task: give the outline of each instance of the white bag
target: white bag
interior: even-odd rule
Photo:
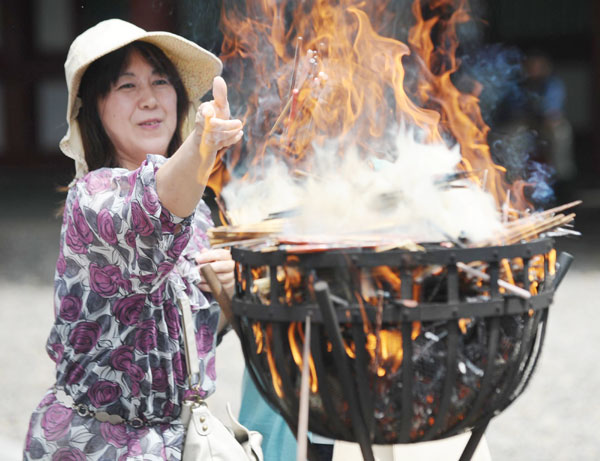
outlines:
[[[200,400],[196,401],[184,401],[181,416],[183,424],[187,427],[183,451],[182,461],[202,461],[206,460],[219,461],[263,461],[263,456],[261,447],[262,435],[256,431],[250,431],[236,420],[232,414],[229,404],[227,404],[227,410],[231,423],[231,428],[226,427],[221,421],[210,412],[205,401]]]
[[[249,430],[238,422],[232,414],[229,404],[227,404],[227,410],[231,423],[231,428],[226,427],[221,421],[210,412],[207,404],[202,398],[196,398],[192,400],[184,400],[180,418],[186,430],[182,456],[182,461],[263,461],[263,454],[261,448],[262,436],[259,432]],[[179,303],[181,310],[190,386],[193,378],[193,374],[198,372],[198,359],[189,300],[185,297],[179,297]]]

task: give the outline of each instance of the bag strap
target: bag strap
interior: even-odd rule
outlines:
[[[193,378],[200,373],[198,352],[196,344],[194,323],[193,322],[189,298],[182,294],[178,299],[182,316],[182,323],[184,340],[186,355],[186,362],[188,374],[188,384],[191,389],[193,386]]]

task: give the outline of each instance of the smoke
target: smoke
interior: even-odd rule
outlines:
[[[526,83],[527,77],[523,68],[523,63],[526,57],[521,50],[497,44],[491,44],[475,50],[471,53],[462,57],[460,75],[476,80],[482,87],[479,104],[484,119],[491,129],[488,140],[494,162],[506,168],[506,179],[509,184],[519,179],[525,180],[528,184],[528,195],[534,207],[546,205],[554,199],[554,192],[552,188],[555,172],[553,167],[537,160],[544,156],[540,154],[547,146],[537,130],[539,122],[533,112],[533,103],[539,96],[533,94]]]
[[[177,8],[178,16],[178,29],[183,36],[212,52],[218,54],[220,49],[223,36],[219,28],[219,22],[221,10],[221,0],[182,0],[181,7]]]
[[[505,116],[506,107],[524,98],[522,85],[524,77],[522,68],[523,56],[520,50],[512,47],[507,48],[499,44],[492,44],[479,47],[472,52],[461,57],[460,75],[465,75],[482,85],[482,90],[479,96],[482,115],[488,124],[493,125],[502,120]]]
[[[444,184],[444,178],[457,173],[461,152],[443,112],[447,108],[435,98],[439,95],[418,93],[418,83],[429,74],[423,72],[424,61],[416,51],[404,57],[404,89],[415,104],[427,110],[427,115],[440,110],[440,131],[447,143],[435,145],[421,132],[394,128],[395,133],[379,137],[388,123],[382,123],[372,132],[353,138],[340,138],[318,143],[299,145],[308,139],[322,139],[320,130],[311,138],[300,132],[288,137],[295,142],[276,142],[278,133],[268,136],[287,100],[292,61],[294,43],[291,39],[276,50],[271,42],[271,34],[262,33],[260,8],[251,2],[244,5],[238,0],[226,0],[233,7],[227,10],[230,30],[223,43],[226,81],[231,82],[230,103],[235,116],[244,119],[245,131],[244,143],[233,147],[224,158],[232,177],[221,193],[230,216],[235,224],[252,224],[286,212],[287,233],[339,235],[385,231],[421,241],[457,240],[463,237],[475,242],[489,239],[500,227],[495,200],[468,178]],[[515,121],[514,111],[525,98],[521,65],[523,57],[520,51],[498,45],[462,48],[469,53],[461,55],[461,70],[452,76],[452,82],[465,93],[478,96],[483,118],[491,128],[488,141],[494,161],[506,168],[508,184],[522,179],[528,182],[533,201],[545,200],[551,196],[547,171],[532,164],[537,144],[534,131]],[[403,14],[381,15],[383,28],[388,36],[405,36],[413,16],[408,13],[412,0],[391,2],[387,8]],[[382,97],[389,105],[366,115],[367,120],[372,122],[385,114],[395,114],[395,95],[388,86],[383,88]],[[480,40],[479,28],[462,26],[462,35],[475,42]],[[242,33],[242,19],[252,18],[250,31],[257,31],[256,36]],[[307,126],[329,126],[326,118],[313,116]],[[281,16],[281,30],[287,30],[292,12],[287,10]],[[328,99],[318,98],[317,109],[326,111]],[[444,53],[440,51],[432,62],[444,66]],[[290,166],[304,157],[310,157],[310,165]],[[363,119],[358,117],[353,129],[355,136]],[[337,71],[325,66],[324,70],[335,76]],[[327,53],[318,52],[321,59],[327,59]],[[339,131],[328,131],[329,136],[336,136]],[[280,126],[283,137],[288,128]],[[399,115],[390,124],[403,119]]]
[[[537,162],[530,162],[530,171],[528,181],[533,190],[530,196],[535,205],[546,205],[555,199],[553,188],[551,186],[555,173],[554,169],[544,164]]]
[[[293,210],[294,214],[289,220],[285,232],[293,234],[328,234],[339,235],[384,232],[423,242],[465,238],[473,242],[490,238],[500,225],[493,198],[469,180],[444,182],[449,176],[456,173],[460,155],[458,147],[449,150],[446,145],[420,144],[411,132],[402,129],[390,141],[394,154],[394,160],[365,159],[356,148],[347,150],[343,157],[337,154],[340,141],[332,140],[320,146],[314,146],[315,152],[310,175],[299,177],[281,161],[271,158],[263,176],[252,184],[245,183],[241,178],[232,180],[223,191],[222,195],[231,216],[237,224],[250,224],[285,211]]]

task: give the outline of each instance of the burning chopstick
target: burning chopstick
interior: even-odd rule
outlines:
[[[295,87],[298,67],[299,59],[299,51],[304,37],[300,36],[297,39],[295,50],[293,68],[292,72],[292,76],[289,93],[288,94],[288,98],[291,98],[292,92]]]
[[[502,237],[506,244],[511,244],[516,243],[522,240],[533,238],[543,233],[573,221],[575,217],[575,213],[572,213],[566,216],[562,214],[557,215],[550,218],[543,219],[539,222],[536,223],[526,222],[518,226],[510,227]]]
[[[579,205],[583,202],[580,200],[576,200],[550,209],[535,213],[519,219],[511,221],[506,224],[507,227],[518,225],[532,221],[540,220],[544,218],[551,217],[558,213],[574,207]]]
[[[211,246],[212,249],[225,248],[235,246],[250,246],[254,245],[272,243],[273,239],[270,237],[258,237],[258,238],[229,241],[212,245]]]
[[[528,299],[532,296],[530,292],[524,289],[500,279],[498,279],[498,285],[502,287],[507,291],[511,293],[524,299]],[[484,272],[474,268],[466,264],[461,262],[457,262],[456,265],[461,270],[470,275],[481,279],[485,281],[490,281],[490,276]]]
[[[274,134],[278,127],[285,117],[292,104],[292,102],[294,98],[294,94],[295,94],[299,93],[297,89],[292,90],[292,94],[288,99],[282,111],[276,120],[273,126],[269,132],[267,136],[270,137]]]

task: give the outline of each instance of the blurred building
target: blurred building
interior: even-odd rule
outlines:
[[[71,162],[61,156],[57,145],[65,130],[66,87],[64,83],[63,64],[70,43],[75,36],[98,21],[113,17],[125,19],[149,30],[166,30],[182,34],[193,40],[202,39],[202,46],[218,51],[218,12],[221,0],[1,0],[0,6],[0,166],[2,170],[12,167],[47,168],[57,171],[71,168]],[[525,50],[535,48],[543,51],[552,58],[556,72],[566,85],[565,113],[573,128],[576,159],[581,180],[593,183],[600,168],[600,108],[600,3],[587,0],[501,0],[472,0],[486,21],[485,38],[486,42],[513,45]],[[392,0],[392,2],[405,2],[411,0]]]
[[[72,163],[59,154],[58,143],[67,130],[65,118],[67,95],[63,66],[69,45],[78,34],[101,20],[113,17],[125,19],[151,30],[165,30],[176,32],[176,1],[136,0],[88,1],[84,0],[1,0],[0,6],[0,165],[2,169],[14,167],[63,169],[70,168]]]

